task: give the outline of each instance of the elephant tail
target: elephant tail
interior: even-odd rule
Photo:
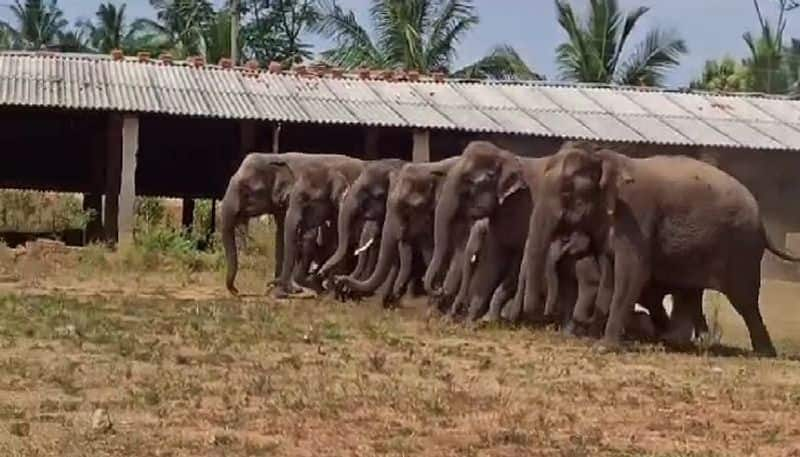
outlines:
[[[800,257],[793,254],[776,246],[767,234],[765,229],[762,223],[762,233],[765,241],[766,247],[769,251],[778,257],[784,260],[792,262],[800,262]]]

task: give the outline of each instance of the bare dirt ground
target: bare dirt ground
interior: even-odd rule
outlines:
[[[196,273],[165,261],[147,262],[136,272],[96,248],[72,252],[22,256],[0,251],[0,456],[368,456],[385,455],[400,456],[800,456],[800,363],[790,360],[800,347],[800,314],[796,309],[798,285],[769,282],[762,294],[767,323],[784,357],[773,361],[744,357],[668,353],[657,347],[641,346],[619,354],[596,355],[588,342],[565,338],[546,330],[489,328],[475,331],[425,318],[424,304],[409,300],[401,310],[387,311],[369,302],[346,304],[323,300],[273,302],[263,296],[265,271],[245,262],[239,287],[253,295],[235,300],[224,294],[220,272]],[[723,303],[719,318],[725,344],[749,347],[740,319]]]

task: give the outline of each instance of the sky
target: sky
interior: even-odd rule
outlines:
[[[655,26],[675,31],[688,43],[689,54],[683,57],[680,66],[668,73],[666,83],[670,86],[685,86],[699,75],[706,60],[724,56],[743,57],[748,53],[741,35],[748,30],[756,32],[758,25],[752,0],[619,0],[621,8],[628,10],[640,5],[650,7],[651,11],[640,20],[637,33],[632,36],[632,43],[636,44],[650,28]],[[535,71],[552,80],[558,79],[558,69],[555,62],[555,47],[566,39],[555,19],[554,0],[473,0],[481,22],[460,42],[454,69],[473,62],[489,52],[492,47],[501,43],[512,45]],[[102,0],[57,0],[70,20],[91,17]],[[366,25],[370,0],[337,0],[344,9],[353,9],[362,23]],[[129,18],[154,15],[147,0],[126,0]],[[800,37],[800,10],[789,14],[788,36]],[[773,19],[777,17],[776,0],[760,0],[764,14]],[[0,20],[12,20],[8,5],[11,0],[0,0]],[[308,40],[320,51],[332,44],[322,37],[310,36]],[[572,0],[572,4],[580,11],[586,7],[589,0]],[[224,0],[213,0],[220,6]]]

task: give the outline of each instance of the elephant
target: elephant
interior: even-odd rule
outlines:
[[[381,241],[377,264],[369,278],[365,280],[358,280],[351,276],[338,275],[334,279],[334,285],[339,295],[356,294],[371,294],[383,283],[391,281],[393,286],[383,300],[384,306],[403,294],[412,273],[415,256],[421,256],[426,263],[430,258],[432,247],[432,225],[436,200],[441,191],[442,176],[459,160],[457,156],[436,162],[428,163],[409,163],[397,170],[390,172],[390,185],[386,205],[386,216],[382,226]]]
[[[443,259],[451,252],[458,252],[460,239],[453,231],[454,224],[460,219],[473,220],[488,218],[488,226],[482,251],[469,285],[469,305],[467,319],[470,323],[477,319],[489,303],[489,311],[483,317],[483,321],[494,321],[500,318],[502,304],[515,288],[521,261],[521,254],[528,235],[527,225],[519,222],[529,220],[533,203],[533,191],[546,159],[520,157],[487,141],[473,141],[466,146],[458,162],[446,175],[441,196],[437,203],[434,222],[435,240],[433,257],[425,276],[426,290],[434,290],[433,284],[440,271]],[[509,278],[500,290],[501,296],[493,297],[503,277]]]
[[[289,201],[289,196],[295,180],[295,172],[312,162],[333,160],[341,156],[329,155],[314,155],[295,152],[275,154],[253,152],[246,155],[239,167],[230,179],[220,207],[222,241],[226,260],[226,288],[234,295],[238,295],[238,291],[234,284],[238,269],[238,256],[236,242],[236,227],[251,218],[266,214],[274,216],[280,234],[283,230],[285,214]],[[276,248],[276,276],[280,274],[283,255],[283,249],[279,244]]]
[[[550,242],[558,229],[581,230],[589,234],[600,256],[607,257],[612,280],[602,282],[611,296],[602,345],[609,349],[618,345],[636,301],[648,284],[664,284],[694,292],[709,288],[725,294],[747,326],[754,351],[759,355],[773,357],[776,352],[759,310],[760,266],[765,249],[786,261],[799,262],[800,258],[780,249],[767,237],[756,199],[745,186],[729,174],[707,163],[685,156],[658,155],[642,159],[631,158],[607,149],[569,144],[547,160],[536,206],[530,219],[527,281],[523,311],[527,317],[538,313],[542,287],[542,274]]]
[[[364,169],[364,161],[343,155],[324,160],[312,161],[291,170],[296,178],[289,194],[283,234],[285,252],[280,276],[275,281],[278,296],[290,296],[300,291],[293,282],[290,276],[297,262],[297,242],[299,233],[321,227],[327,228],[336,233],[335,227],[342,200],[351,184],[355,181]],[[273,160],[273,166],[288,166],[279,158]]]
[[[407,162],[399,159],[384,159],[368,162],[365,166],[363,171],[348,189],[342,201],[337,224],[338,235],[337,248],[333,255],[322,265],[317,274],[324,277],[346,257],[349,248],[358,248],[370,244],[366,251],[358,252],[359,263],[357,268],[362,268],[353,276],[360,277],[363,273],[370,274],[372,268],[366,268],[370,254],[377,253],[379,245],[375,243],[375,236],[359,241],[358,246],[352,246],[355,240],[353,227],[358,222],[372,221],[376,224],[362,230],[362,236],[368,232],[375,232],[379,235],[381,226],[384,220],[386,209],[386,200],[389,189],[389,173],[398,170]],[[376,255],[371,256],[376,259]]]
[[[461,275],[459,288],[456,296],[453,300],[447,316],[452,319],[457,315],[463,305],[468,305],[469,286],[473,273],[473,268],[479,260],[480,253],[484,246],[486,237],[489,230],[489,221],[487,217],[476,221],[472,224],[466,244],[463,250],[463,256],[460,261],[462,265],[461,270]]]

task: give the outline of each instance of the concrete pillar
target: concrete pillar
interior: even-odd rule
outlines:
[[[364,155],[364,159],[369,160],[376,160],[380,158],[379,143],[380,132],[378,128],[370,127],[364,127],[365,134]]]
[[[413,133],[413,141],[412,158],[413,162],[430,162],[430,135],[428,130],[415,130]]]
[[[90,243],[96,241],[102,238],[103,229],[102,218],[102,195],[98,193],[88,193],[83,195],[83,211],[89,211],[92,213],[89,221],[86,227],[85,234],[85,242]]]
[[[122,155],[120,175],[120,184],[118,224],[120,246],[133,244],[133,233],[135,218],[135,191],[136,157],[139,145],[139,118],[133,114],[123,117],[122,128]]]
[[[195,203],[194,199],[188,198],[184,198],[182,201],[182,227],[185,229],[190,231],[193,228]]]
[[[106,152],[105,159],[105,184],[103,204],[103,217],[104,237],[107,243],[117,244],[118,239],[118,214],[120,185],[122,138],[122,119],[119,115],[111,114],[108,119]]]

